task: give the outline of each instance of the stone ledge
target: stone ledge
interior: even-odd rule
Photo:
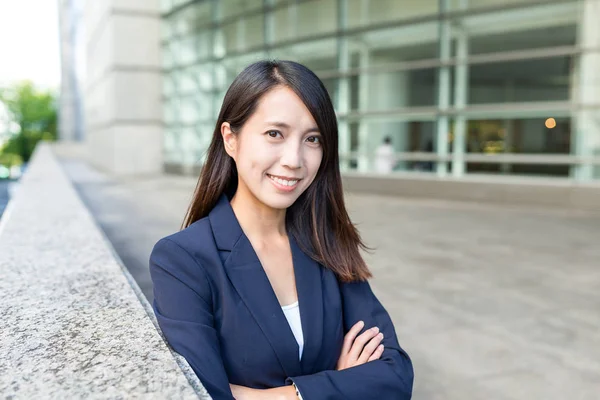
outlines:
[[[49,145],[41,144],[37,149],[26,173],[0,222],[0,349],[0,392],[6,398],[129,398],[134,397],[163,398],[210,399],[204,388],[183,358],[170,350],[159,331],[150,306],[83,204],[56,160]]]

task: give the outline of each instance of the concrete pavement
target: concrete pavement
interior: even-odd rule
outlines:
[[[407,349],[415,365],[415,399],[505,400],[520,399],[600,399],[600,214],[558,209],[479,205],[472,203],[435,201],[349,194],[347,200],[351,214],[367,243],[377,249],[367,259],[375,275],[371,286],[393,318],[401,345]],[[176,231],[180,225],[195,184],[195,178],[163,176],[116,181],[75,160],[65,160],[64,166],[84,200],[147,296],[151,299],[151,283],[148,276],[147,261],[152,245],[161,237]]]

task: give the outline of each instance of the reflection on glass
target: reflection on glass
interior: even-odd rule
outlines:
[[[399,21],[429,15],[434,16],[438,11],[438,0],[406,0],[402,1],[394,0],[348,0],[348,26],[349,28],[382,23],[393,21]]]
[[[573,68],[572,57],[558,57],[475,65],[469,67],[469,102],[473,104],[510,102],[555,101],[565,101],[570,99],[570,79]]]
[[[263,6],[263,1],[243,0],[219,0],[220,10],[220,19],[225,19],[233,16],[237,16],[245,14],[249,12],[255,11]]]
[[[494,53],[498,52],[523,50],[541,48],[549,48],[557,46],[573,46],[576,42],[576,37],[577,27],[575,23],[567,23],[561,22],[561,26],[555,24],[548,26],[532,28],[525,24],[519,26],[515,26],[513,30],[508,31],[506,30],[498,31],[482,28],[478,30],[468,30],[469,50],[470,54]]]
[[[303,2],[291,2],[285,7],[280,8],[273,12],[274,26],[274,42],[279,42],[297,39],[302,37],[311,36],[334,32],[337,27],[337,0],[311,0]]]
[[[283,47],[278,47],[270,52],[269,57],[286,60],[291,60],[299,62],[307,66],[318,74],[321,71],[330,71],[337,68],[337,61],[336,52],[337,48],[335,39],[324,39],[326,40],[311,41]]]
[[[350,50],[354,57],[353,67],[359,67],[364,68],[417,60],[432,59],[437,58],[438,52],[438,22],[428,22],[411,25],[374,30],[359,34],[349,36]],[[365,59],[365,54],[368,54],[368,59]]]
[[[469,8],[469,9],[494,7],[501,6],[508,7],[520,4],[526,5],[528,3],[536,3],[536,0],[449,0],[448,5],[450,10],[463,10]]]
[[[251,17],[238,19],[221,27],[224,43],[224,48],[227,53],[235,52],[239,52],[262,45],[264,41],[264,16],[260,14]]]
[[[434,107],[437,101],[436,94],[436,81],[437,67],[423,70],[414,70],[378,73],[369,73],[352,76],[350,80],[351,110],[374,111],[393,110],[411,107]]]
[[[539,119],[486,120],[469,121],[467,135],[467,146],[466,151],[470,153],[497,154],[511,153],[516,154],[569,154],[571,150],[571,121],[566,118],[554,118],[554,126],[550,128],[546,124],[547,119],[541,118]],[[467,166],[467,172],[507,172],[533,174],[567,175],[569,166],[543,166],[534,164],[508,165],[500,163],[482,163],[470,162]]]
[[[566,175],[569,166],[533,165],[534,158],[492,162],[488,155],[513,155],[526,157],[530,154],[595,155],[585,135],[594,135],[597,117],[586,117],[586,112],[600,114],[593,77],[598,65],[593,50],[598,47],[593,28],[585,30],[580,1],[498,0],[268,0],[215,0],[209,1],[163,0],[162,9],[183,5],[163,19],[163,64],[167,72],[164,80],[165,118],[170,135],[181,135],[178,145],[184,152],[182,124],[191,124],[198,139],[189,143],[197,154],[212,132],[208,122],[215,119],[227,87],[237,74],[250,63],[265,58],[293,60],[305,64],[321,77],[337,109],[344,146],[343,153],[354,152],[350,167],[369,172],[374,164],[373,155],[385,136],[390,136],[395,152],[407,153],[394,170],[435,172],[436,148],[444,148],[436,140],[446,137],[439,129],[447,130],[449,157],[453,156],[456,137],[455,126],[463,126],[466,158],[465,171],[471,173],[485,172]],[[462,173],[461,153],[454,154],[454,172]],[[571,129],[584,133],[571,136]]]

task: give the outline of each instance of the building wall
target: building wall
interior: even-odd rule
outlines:
[[[163,133],[161,94],[162,72],[160,66],[160,17],[158,0],[112,0],[100,2],[87,1],[84,10],[87,75],[85,85],[85,97],[86,143],[91,162],[98,168],[120,175],[156,173],[162,171]]]
[[[69,64],[74,62],[65,16],[77,0],[61,0],[63,48],[63,102],[61,106],[62,138],[77,136],[77,107],[84,103],[85,136],[92,162],[100,168],[120,174],[156,173],[164,168],[194,174],[203,161],[225,91],[232,80],[248,63],[265,58],[292,59],[303,63],[320,75],[338,111],[341,155],[350,161],[340,165],[346,170],[371,171],[375,149],[385,135],[391,135],[399,160],[397,171],[422,171],[423,162],[438,164],[426,170],[437,175],[492,174],[545,175],[565,179],[590,180],[600,178],[600,80],[600,34],[593,16],[600,3],[593,0],[442,0],[309,0],[298,2],[294,0],[207,0],[185,3],[178,0],[132,0],[86,1],[81,17],[85,49],[85,80],[80,89],[86,102],[77,101]],[[554,128],[545,127],[550,117],[557,121]],[[416,159],[414,152],[427,155],[423,160]]]
[[[390,134],[399,159],[397,171],[422,171],[422,162],[437,161],[437,167],[428,170],[441,176],[486,173],[498,174],[543,175],[584,180],[599,178],[596,169],[600,113],[599,87],[596,78],[599,53],[597,24],[593,23],[594,0],[554,0],[543,3],[535,0],[417,0],[411,1],[363,0],[253,1],[233,0],[207,0],[182,6],[177,2],[162,0],[162,47],[164,56],[165,160],[174,169],[191,173],[200,166],[214,130],[214,124],[227,86],[246,65],[263,57],[299,60],[320,75],[337,109],[340,128],[340,151],[346,160],[341,168],[371,172],[375,150],[383,137]],[[419,161],[412,152],[431,153]],[[546,127],[552,117],[557,126]],[[453,159],[449,168],[446,164],[447,157]],[[507,164],[506,155],[515,160]]]
[[[84,25],[82,20],[83,0],[58,0],[61,53],[61,93],[59,105],[59,139],[63,141],[82,141],[84,137],[83,104],[82,83],[85,77],[84,52]]]

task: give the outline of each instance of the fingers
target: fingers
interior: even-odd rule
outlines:
[[[349,358],[352,360],[358,360],[366,344],[379,333],[379,327],[374,327],[360,334],[354,342],[349,352]]]
[[[360,364],[367,362],[371,356],[378,347],[383,339],[384,335],[380,332],[367,343],[364,347],[358,360]]]
[[[384,345],[382,344],[380,344],[369,358],[367,361],[368,362],[374,361],[379,359],[383,353],[384,349]]]
[[[357,335],[362,329],[364,327],[364,323],[363,321],[359,321],[348,331],[344,338],[344,340],[341,354],[343,356],[348,353],[352,347],[352,346]]]

